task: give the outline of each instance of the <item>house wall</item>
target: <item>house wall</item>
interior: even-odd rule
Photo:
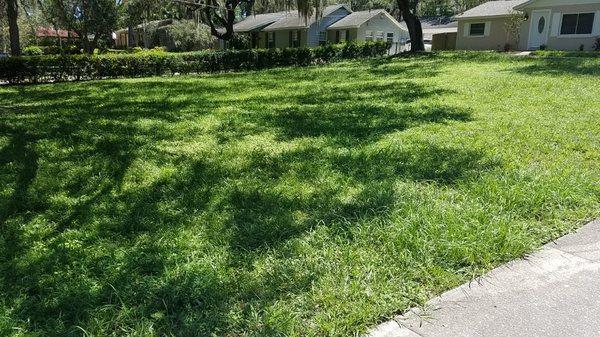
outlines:
[[[327,30],[327,41],[332,43],[336,43],[337,38],[336,40],[337,31],[346,31],[346,41],[356,41],[357,37],[357,31],[359,31],[355,28],[351,28],[347,29],[343,29],[335,30],[336,29],[331,30]]]
[[[327,33],[327,39],[326,37],[327,42],[335,43],[336,41],[336,31],[334,30],[328,30]]]
[[[570,5],[552,5],[555,1],[540,1],[539,4],[535,4],[530,8],[524,10],[531,19],[533,10],[550,10],[550,23],[548,41],[546,44],[548,49],[557,50],[578,50],[582,44],[585,50],[592,50],[596,39],[600,37],[600,2],[590,4]],[[573,14],[575,13],[595,13],[595,19],[592,34],[586,36],[560,35],[560,30],[562,21],[562,14]],[[531,26],[538,24],[528,20],[523,26],[521,32],[521,39],[519,47],[524,50],[529,49],[528,43]]]
[[[367,30],[375,32],[380,31],[384,31],[384,42],[388,32],[394,32],[394,43],[399,43],[403,38],[405,42],[409,37],[408,31],[406,31],[398,27],[388,16],[384,15],[377,15],[364,23],[358,28],[356,41],[364,42]]]
[[[518,46],[517,40],[507,32],[506,25],[508,18],[502,18],[468,19],[458,19],[458,29],[456,43],[456,49],[461,50],[503,50],[508,43],[513,49]],[[469,36],[470,29],[470,25],[477,23],[485,23],[486,27],[484,36]]]
[[[290,30],[281,30],[274,32],[275,34],[275,44],[276,48],[285,48],[290,47],[289,42],[289,34]]]
[[[305,46],[311,47],[318,46],[319,42],[319,31],[326,31],[327,27],[338,21],[346,16],[351,13],[349,11],[342,7],[328,15],[323,17],[319,20],[309,26],[307,42]]]
[[[275,48],[288,48],[292,46],[290,46],[289,35],[292,30],[278,30],[273,32],[275,35]],[[267,32],[259,32],[259,48],[267,48],[268,38]],[[300,32],[300,47],[305,47],[307,43],[307,29],[301,30],[295,30]]]
[[[125,31],[121,31],[116,33],[117,38],[115,41],[115,47],[120,48],[125,48],[127,47],[128,39],[128,33]]]
[[[262,31],[258,33],[258,48],[262,48],[263,49],[267,47],[267,36],[266,32],[262,32]]]
[[[549,10],[550,14],[548,22],[548,36],[546,47],[553,50],[579,50],[581,45],[585,50],[592,50],[596,41],[600,36],[600,2],[596,0],[574,0],[579,4],[565,5],[566,0],[540,0],[523,11],[531,18],[533,10]],[[459,19],[456,48],[464,50],[502,50],[507,43],[513,47],[523,50],[530,49],[529,36],[531,27],[537,28],[537,23],[530,20],[523,23],[518,41],[507,34],[505,27],[506,18],[489,18],[487,19]],[[595,13],[595,18],[592,35],[560,35],[560,31],[563,14],[573,14],[576,13]],[[480,23],[485,22],[490,26],[485,37],[470,37],[466,35],[469,23]]]

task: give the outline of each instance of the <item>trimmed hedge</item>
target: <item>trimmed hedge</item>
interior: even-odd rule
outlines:
[[[12,83],[39,83],[131,77],[138,77],[211,72],[251,70],[287,66],[304,66],[329,62],[337,60],[379,56],[386,55],[389,46],[383,42],[360,44],[330,45],[314,48],[259,49],[212,52],[176,53],[149,52],[134,54],[100,55],[56,55],[13,57],[0,59],[0,81]]]

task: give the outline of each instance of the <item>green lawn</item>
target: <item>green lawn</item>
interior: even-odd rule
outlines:
[[[383,320],[520,255],[600,215],[600,58],[530,59],[491,54],[444,54],[432,57],[388,60],[366,60],[306,68],[291,68],[233,74],[0,87],[0,335],[35,336],[352,336]]]

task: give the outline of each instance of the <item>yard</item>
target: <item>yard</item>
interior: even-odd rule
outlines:
[[[40,85],[0,87],[0,335],[29,336],[347,336],[362,333],[372,325],[470,279],[503,262],[521,256],[592,218],[600,217],[600,58],[518,58],[495,54],[467,53],[390,60],[382,59],[347,62],[318,67],[284,68],[255,72]]]

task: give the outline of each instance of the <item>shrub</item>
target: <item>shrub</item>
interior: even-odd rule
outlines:
[[[122,54],[127,53],[127,50],[121,49],[108,49],[104,52],[107,54]]]
[[[598,38],[597,38],[595,42],[593,47],[595,51],[600,51],[600,37]]]
[[[214,39],[211,34],[208,26],[196,23],[192,20],[180,20],[182,21],[177,21],[168,27],[167,32],[172,42],[175,51],[188,51],[206,49],[211,47]]]
[[[26,56],[43,55],[44,53],[42,49],[38,46],[28,46],[24,48],[23,47],[22,54]]]
[[[140,53],[144,52],[144,49],[143,48],[139,46],[136,46],[132,48],[129,50],[133,53]]]
[[[229,43],[229,48],[234,49],[242,50],[245,49],[250,49],[251,47],[251,42],[250,38],[248,34],[234,34],[228,43]]]
[[[181,74],[226,71],[261,69],[283,66],[304,66],[344,59],[380,56],[386,55],[389,46],[382,42],[361,44],[329,45],[312,49],[308,48],[262,49],[236,50],[213,52],[167,53],[160,51],[141,51],[131,54],[69,55],[26,56],[0,59],[0,81],[15,83],[34,83],[128,77],[158,76],[177,73]]]
[[[167,52],[167,48],[163,46],[156,46],[151,49],[151,52],[158,53],[165,53]]]

